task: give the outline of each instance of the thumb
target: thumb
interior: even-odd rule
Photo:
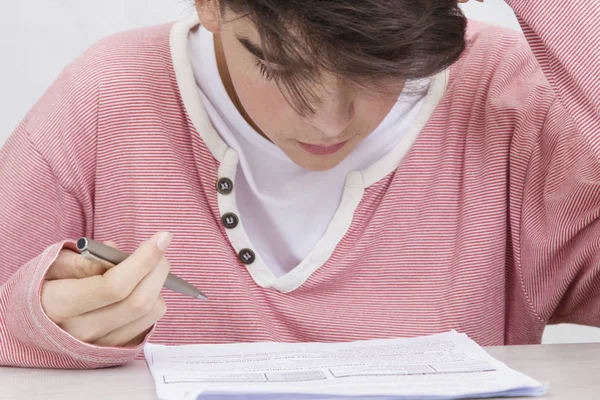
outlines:
[[[107,266],[89,260],[78,253],[67,249],[62,249],[57,258],[48,271],[45,278],[46,280],[69,279],[81,279],[92,276],[105,274]],[[105,244],[113,248],[118,249],[118,246],[113,241],[106,241]]]

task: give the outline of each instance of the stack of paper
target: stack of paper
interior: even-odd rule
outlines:
[[[334,399],[349,398],[372,399],[447,399],[522,396],[542,396],[546,391],[546,386],[496,360],[465,335],[453,332],[418,338],[373,340],[341,343],[249,343],[214,345],[167,346],[147,344],[145,348],[146,359],[155,381],[158,397],[163,400],[258,399]]]

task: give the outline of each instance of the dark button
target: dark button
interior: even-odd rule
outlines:
[[[236,214],[232,213],[227,213],[222,216],[222,220],[221,220],[224,226],[229,229],[233,229],[233,228],[237,227],[238,223],[239,223],[239,219]]]
[[[231,193],[233,189],[233,182],[228,178],[222,178],[218,180],[217,185],[217,191],[222,194],[226,195]]]
[[[252,264],[255,260],[255,254],[252,250],[248,249],[244,249],[240,251],[238,255],[239,259],[242,263],[247,265]]]

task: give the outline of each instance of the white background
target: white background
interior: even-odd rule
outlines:
[[[20,0],[0,0],[0,104],[0,146],[24,115],[63,68],[97,40],[117,31],[166,22],[183,18],[193,13],[192,0]],[[517,29],[520,29],[511,9],[501,0],[488,0],[483,4],[472,2],[463,6],[469,17]],[[545,343],[557,342],[600,341],[600,329],[565,325],[547,328],[544,338]]]

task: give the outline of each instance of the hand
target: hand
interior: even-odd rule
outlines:
[[[107,270],[72,251],[63,249],[47,273],[41,292],[41,303],[46,315],[60,327],[74,337],[84,342],[101,346],[134,346],[141,343],[152,327],[166,312],[166,304],[159,293],[169,273],[170,266],[164,254],[171,241],[171,235],[167,233],[158,233],[145,242],[129,257],[122,263]],[[116,249],[116,244],[109,242],[104,243]]]

